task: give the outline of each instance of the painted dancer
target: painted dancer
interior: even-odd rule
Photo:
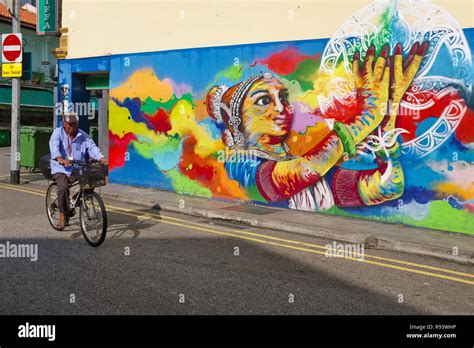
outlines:
[[[407,57],[403,60],[401,44],[396,45],[394,56],[389,56],[389,47],[385,45],[376,59],[374,46],[370,47],[361,67],[359,54],[354,55],[353,68],[358,97],[363,101],[363,111],[347,123],[335,123],[333,130],[318,144],[301,157],[291,157],[285,142],[292,124],[293,110],[288,101],[288,91],[281,82],[270,74],[257,75],[231,87],[214,86],[208,94],[206,103],[209,115],[226,126],[224,137],[227,146],[237,151],[251,151],[255,159],[243,161],[227,161],[225,166],[230,178],[237,181],[246,191],[250,199],[265,202],[288,200],[291,208],[309,210],[326,210],[333,206],[348,207],[376,205],[400,197],[404,189],[403,171],[399,160],[400,146],[396,139],[401,130],[395,129],[397,110],[404,95],[414,78],[428,47],[428,42],[413,45]],[[337,168],[333,174],[331,187],[324,177],[344,157],[355,158],[359,145],[366,145],[375,151],[378,169],[360,171]]]

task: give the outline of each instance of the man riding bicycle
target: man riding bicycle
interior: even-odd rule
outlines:
[[[73,171],[72,161],[78,161],[85,162],[88,157],[98,161],[102,164],[107,164],[107,161],[96,144],[88,134],[82,130],[78,129],[79,118],[76,113],[72,112],[64,115],[62,123],[63,127],[56,128],[52,134],[49,143],[51,158],[51,173],[57,185],[58,193],[58,206],[60,214],[60,218],[57,227],[58,230],[64,230],[67,222],[67,215],[69,208],[69,190],[68,185],[76,181],[79,177]]]

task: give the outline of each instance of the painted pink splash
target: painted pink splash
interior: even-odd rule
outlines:
[[[305,133],[307,128],[315,125],[319,122],[323,122],[326,123],[326,121],[323,117],[319,115],[314,113],[308,106],[302,103],[292,103],[294,110],[294,115],[293,119],[292,130],[293,130],[299,133]]]
[[[162,81],[166,81],[170,83],[173,89],[173,91],[177,98],[181,98],[184,94],[192,94],[192,89],[190,86],[183,83],[184,84],[179,84],[175,82],[171,79],[165,79]]]

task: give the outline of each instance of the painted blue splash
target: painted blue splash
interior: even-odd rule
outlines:
[[[418,137],[422,135],[427,131],[435,124],[438,119],[439,118],[431,117],[423,120],[418,126],[415,133],[416,137]]]
[[[398,9],[398,2],[397,0],[391,5],[390,22],[390,28],[389,30],[391,34],[391,46],[393,50],[398,43],[409,43],[409,30],[408,26],[404,22],[400,20],[400,13]],[[408,47],[405,48],[409,49]]]
[[[127,97],[123,102],[118,101],[116,98],[112,98],[115,103],[120,107],[126,107],[130,113],[130,115],[135,122],[140,123],[144,123],[149,129],[154,130],[153,126],[145,116],[143,112],[141,110],[141,102],[139,98],[134,98],[132,99]]]
[[[109,181],[113,183],[123,184],[135,186],[153,187],[165,190],[173,191],[171,180],[164,174],[158,170],[153,160],[144,158],[139,154],[137,152],[132,145],[128,145],[128,151],[130,155],[130,160],[125,162],[124,166],[120,168],[116,168],[110,172]]]
[[[447,160],[449,164],[456,161],[464,161],[470,163],[474,163],[474,151],[469,149],[460,142],[456,140],[455,136],[451,135],[437,150],[426,156],[423,160],[428,161],[436,161]]]
[[[359,155],[352,159],[341,164],[341,168],[343,168],[353,170],[365,170],[376,169],[377,167],[377,163],[374,157],[369,153],[364,155]]]
[[[222,135],[222,131],[221,129],[217,127],[216,122],[215,122],[209,118],[206,118],[205,120],[198,122],[199,125],[205,129],[207,133],[211,134],[212,138],[215,140],[221,139]]]
[[[217,72],[222,71],[234,64],[234,60],[237,56],[241,64],[250,64],[263,57],[267,57],[276,52],[285,50],[290,47],[296,47],[302,54],[312,56],[322,53],[329,39],[305,40],[291,42],[250,44],[240,45],[186,49],[163,51],[159,54],[152,52],[116,55],[111,58],[110,67],[111,71],[110,88],[117,87],[127,80],[133,70],[128,67],[133,66],[152,67],[159,78],[170,77],[177,83],[193,86],[194,91],[205,91],[208,83],[213,80]],[[264,67],[260,66],[253,71],[246,69],[243,79],[252,73],[256,73]],[[196,94],[196,99],[202,96]],[[187,69],[181,69],[184,65]]]
[[[405,188],[402,198],[404,202],[408,203],[412,201],[415,201],[420,204],[427,204],[432,201],[437,199],[436,198],[436,193],[433,191],[426,188],[421,185],[420,186],[416,186]]]
[[[462,210],[464,209],[463,204],[461,204],[457,198],[450,196],[447,200],[451,207],[455,208],[456,209]]]

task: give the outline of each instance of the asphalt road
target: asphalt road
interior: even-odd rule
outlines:
[[[98,248],[88,246],[81,234],[77,222],[63,232],[53,231],[48,222],[45,213],[43,188],[32,185],[13,187],[0,182],[0,243],[38,244],[38,260],[34,262],[25,258],[0,258],[0,314],[470,314],[474,314],[473,267],[426,257],[420,257],[401,253],[366,250],[363,262],[352,259],[325,257],[326,246],[334,241],[219,222],[108,201],[109,231],[104,244]]]

